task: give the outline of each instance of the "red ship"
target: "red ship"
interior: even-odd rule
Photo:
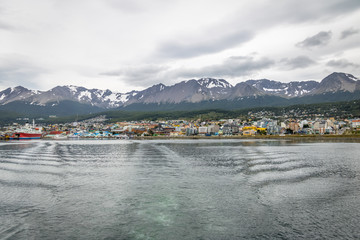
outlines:
[[[30,139],[40,139],[42,136],[42,132],[39,128],[35,128],[35,124],[33,121],[33,126],[32,126],[28,123],[26,123],[25,127],[20,129],[16,129],[9,139],[17,139],[21,140]]]
[[[27,139],[40,139],[42,137],[42,133],[34,133],[18,132],[14,132],[16,133],[12,133],[14,134],[10,136],[10,139],[20,139],[18,140]]]

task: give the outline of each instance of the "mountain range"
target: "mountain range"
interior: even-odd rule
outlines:
[[[151,111],[152,110],[177,110],[215,108],[233,109],[249,107],[270,106],[277,106],[304,103],[331,102],[356,99],[360,99],[360,80],[350,74],[335,72],[320,81],[294,81],[286,83],[266,79],[250,80],[233,85],[223,79],[205,78],[183,81],[170,86],[158,84],[141,91],[134,91],[123,93],[110,90],[89,89],[76,86],[58,86],[46,91],[31,90],[20,86],[6,89],[0,92],[0,110],[9,110],[26,114],[34,113],[41,114],[69,115],[96,112],[112,109]]]

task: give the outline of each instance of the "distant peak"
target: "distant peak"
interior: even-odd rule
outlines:
[[[354,78],[358,79],[351,74],[342,72],[334,72],[332,73],[329,75],[328,74],[328,78],[330,76],[345,76],[350,78]]]
[[[19,86],[14,87],[13,89],[28,89],[24,87],[19,85]]]
[[[199,79],[198,80],[198,81],[202,81],[206,82],[213,81],[217,81],[217,79],[211,78],[201,78]]]
[[[25,90],[29,90],[28,89],[22,86],[15,86],[17,87],[12,87],[10,88],[10,92],[17,92]]]
[[[200,79],[196,81],[202,86],[209,88],[230,88],[233,86],[225,80],[223,79],[205,78],[200,78]]]
[[[346,91],[350,92],[354,92],[356,89],[357,78],[350,74],[339,72],[334,72],[323,79],[320,83],[320,85],[316,92],[317,94],[327,92]]]
[[[161,90],[165,88],[167,86],[162,83],[158,83],[160,84],[156,84],[151,87],[151,88],[155,88],[155,89],[159,88]]]
[[[161,91],[165,89],[166,85],[162,84],[164,83],[158,83],[160,84],[153,85],[153,88],[159,89]]]
[[[73,85],[65,85],[67,86],[63,86],[71,90],[72,91],[76,91],[78,87]]]
[[[332,73],[323,79],[322,81],[327,81],[340,80],[344,80],[348,81],[348,80],[352,81],[356,81],[359,79],[355,77],[351,74],[340,72],[334,72]]]

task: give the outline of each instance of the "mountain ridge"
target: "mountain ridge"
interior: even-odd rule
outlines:
[[[319,82],[311,80],[309,81],[295,81],[284,83],[277,81],[265,79],[255,80],[249,80],[237,83],[235,86],[223,79],[207,78],[193,79],[179,82],[173,85],[167,86],[161,83],[152,86],[141,91],[133,91],[125,93],[115,92],[108,89],[104,90],[96,89],[89,89],[82,87],[70,85],[66,86],[57,86],[47,91],[30,90],[21,86],[6,89],[0,92],[0,105],[4,109],[6,105],[15,102],[21,102],[28,105],[33,105],[51,108],[64,101],[70,101],[94,107],[89,109],[95,110],[102,109],[130,109],[132,105],[151,104],[160,105],[173,104],[173,105],[186,103],[193,104],[206,103],[208,106],[211,102],[224,101],[237,101],[239,106],[241,101],[247,98],[258,104],[272,105],[264,100],[262,103],[255,98],[264,98],[281,103],[285,103],[287,99],[295,102],[301,98],[305,98],[304,102],[308,99],[315,99],[327,101],[331,100],[331,96],[346,96],[342,95],[330,94],[340,92],[355,94],[360,90],[360,80],[349,73],[334,72],[323,79]],[[326,99],[317,96],[326,94]],[[352,98],[346,95],[347,100]],[[246,101],[250,104],[249,100]]]

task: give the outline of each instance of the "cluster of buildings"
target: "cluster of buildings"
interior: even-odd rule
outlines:
[[[339,121],[333,118],[327,119],[303,120],[291,119],[281,122],[274,120],[265,118],[257,121],[243,121],[235,119],[225,119],[217,121],[207,121],[203,122],[199,121],[194,121],[176,120],[157,122],[125,122],[117,123],[111,126],[113,132],[115,131],[121,133],[130,133],[138,135],[148,135],[155,136],[159,135],[176,136],[191,136],[195,135],[212,136],[216,136],[223,135],[227,136],[236,135],[243,135],[247,136],[256,135],[274,135],[297,134],[303,135],[324,134],[336,134],[341,135],[347,132],[360,131],[360,119],[344,120]]]
[[[167,136],[171,137],[200,135],[201,136],[228,136],[241,135],[245,136],[262,135],[278,135],[297,134],[301,135],[328,134],[332,134],[341,135],[347,133],[360,132],[360,119],[351,119],[337,120],[333,118],[323,119],[324,118],[302,120],[298,119],[289,119],[282,121],[265,118],[258,120],[253,120],[243,121],[239,119],[225,119],[214,121],[198,121],[178,120],[156,121],[137,121],[110,123],[106,123],[103,118],[98,118],[80,122],[75,122],[67,124],[59,124],[39,126],[43,132],[43,137],[53,138],[59,138],[60,135],[63,138],[124,138],[136,136]],[[15,124],[2,129],[4,134],[15,131],[19,127]]]

